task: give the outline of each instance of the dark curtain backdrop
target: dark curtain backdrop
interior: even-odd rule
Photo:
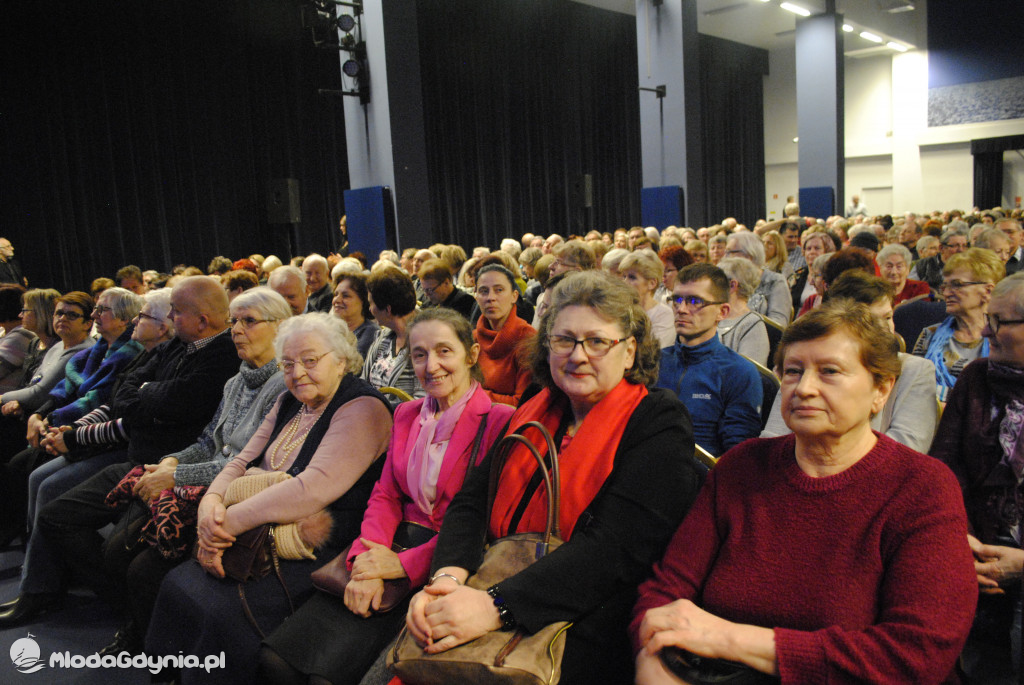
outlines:
[[[562,0],[417,0],[428,161],[431,183],[431,217],[437,240],[465,245],[497,245],[500,238],[532,232],[584,233],[592,228],[604,231],[639,222],[640,160],[635,18]],[[584,173],[593,176],[593,209],[583,208],[581,186]]]
[[[704,201],[709,222],[714,223],[730,216],[751,227],[756,220],[766,215],[765,196],[763,89],[763,76],[768,74],[768,51],[701,34],[700,39],[701,81],[700,85],[703,128],[702,138],[705,164],[705,186],[702,197],[692,188],[689,202]]]
[[[204,267],[218,253],[236,259],[257,251],[288,257],[287,227],[267,223],[266,189],[269,179],[289,177],[299,179],[303,223],[299,227],[299,251],[325,250],[333,245],[348,179],[341,101],[317,94],[317,88],[340,88],[338,52],[317,50],[300,24],[299,5],[293,0],[177,0],[137,3],[118,0],[94,0],[85,3],[55,2],[10,3],[5,6],[0,35],[3,74],[0,84],[0,234],[11,239],[32,285],[62,289],[86,288],[93,277],[109,275],[127,262],[164,271],[182,262]]]

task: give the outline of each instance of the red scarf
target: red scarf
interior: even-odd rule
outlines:
[[[564,539],[569,540],[579,516],[592,501],[611,472],[622,435],[635,409],[648,393],[646,387],[623,380],[590,410],[568,447],[558,456],[561,480],[559,521]],[[515,533],[508,528],[531,479],[538,469],[534,458],[525,446],[516,445],[506,460],[491,513],[489,532],[494,539]],[[540,421],[554,436],[566,411],[571,411],[564,397],[553,397],[550,390],[546,389],[518,408],[511,420],[508,433],[514,432],[529,421]],[[517,531],[538,532],[545,529],[547,517],[547,495],[542,485],[536,489],[517,526]],[[543,457],[548,449],[534,430],[527,429],[526,436],[534,442]]]

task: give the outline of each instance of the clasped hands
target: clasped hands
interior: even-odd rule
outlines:
[[[1003,594],[1004,592],[1000,585],[1011,581],[1020,579],[1024,570],[1024,550],[1007,546],[991,545],[985,544],[973,536],[968,534],[968,542],[975,559],[975,568],[980,591],[984,594]]]
[[[225,577],[222,561],[223,553],[236,539],[226,528],[227,510],[224,506],[220,495],[208,494],[201,500],[197,516],[198,521],[197,530],[197,548],[196,557],[207,573],[219,578]]]
[[[636,682],[644,684],[680,682],[662,665],[658,653],[665,647],[676,646],[700,656],[742,662],[765,673],[777,673],[777,665],[775,661],[774,630],[731,622],[705,611],[689,600],[679,599],[669,604],[648,610],[641,623],[639,633],[640,642],[643,647],[636,657]]]
[[[500,629],[502,625],[499,615],[491,597],[486,592],[459,584],[452,578],[444,575],[417,593],[410,602],[406,623],[411,634],[424,648],[427,653],[439,653],[468,642],[489,632]],[[463,569],[457,569],[463,576],[467,575]]]
[[[72,430],[72,426],[66,425],[57,427],[44,427],[42,431],[38,433],[39,441],[38,447],[42,448],[49,454],[56,456],[60,456],[68,454],[69,450],[64,439],[64,433],[68,431]]]
[[[361,542],[367,549],[356,557],[352,566],[350,580],[345,589],[344,600],[347,609],[360,616],[367,617],[379,608],[383,596],[384,580],[408,577],[398,555],[385,545],[360,537]]]

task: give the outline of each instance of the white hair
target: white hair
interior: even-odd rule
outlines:
[[[293,265],[288,265],[275,268],[268,278],[268,284],[271,288],[275,288],[280,285],[289,278],[296,278],[300,283],[302,288],[305,289],[307,282],[305,275],[299,268]]]
[[[346,361],[346,371],[358,376],[362,368],[363,360],[356,347],[356,339],[343,320],[325,312],[314,312],[288,318],[281,323],[274,341],[275,356],[278,360],[282,359],[284,346],[294,337],[306,335],[315,335],[321,338],[329,348],[338,358]]]

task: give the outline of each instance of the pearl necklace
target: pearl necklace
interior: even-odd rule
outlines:
[[[291,455],[304,441],[308,434],[315,425],[326,407],[327,401],[316,413],[316,418],[300,434],[296,435],[303,416],[313,413],[304,404],[301,411],[297,412],[295,418],[291,421],[274,447],[270,455],[269,463],[272,470],[277,471],[288,459]],[[278,462],[278,455],[283,449],[283,454]]]

